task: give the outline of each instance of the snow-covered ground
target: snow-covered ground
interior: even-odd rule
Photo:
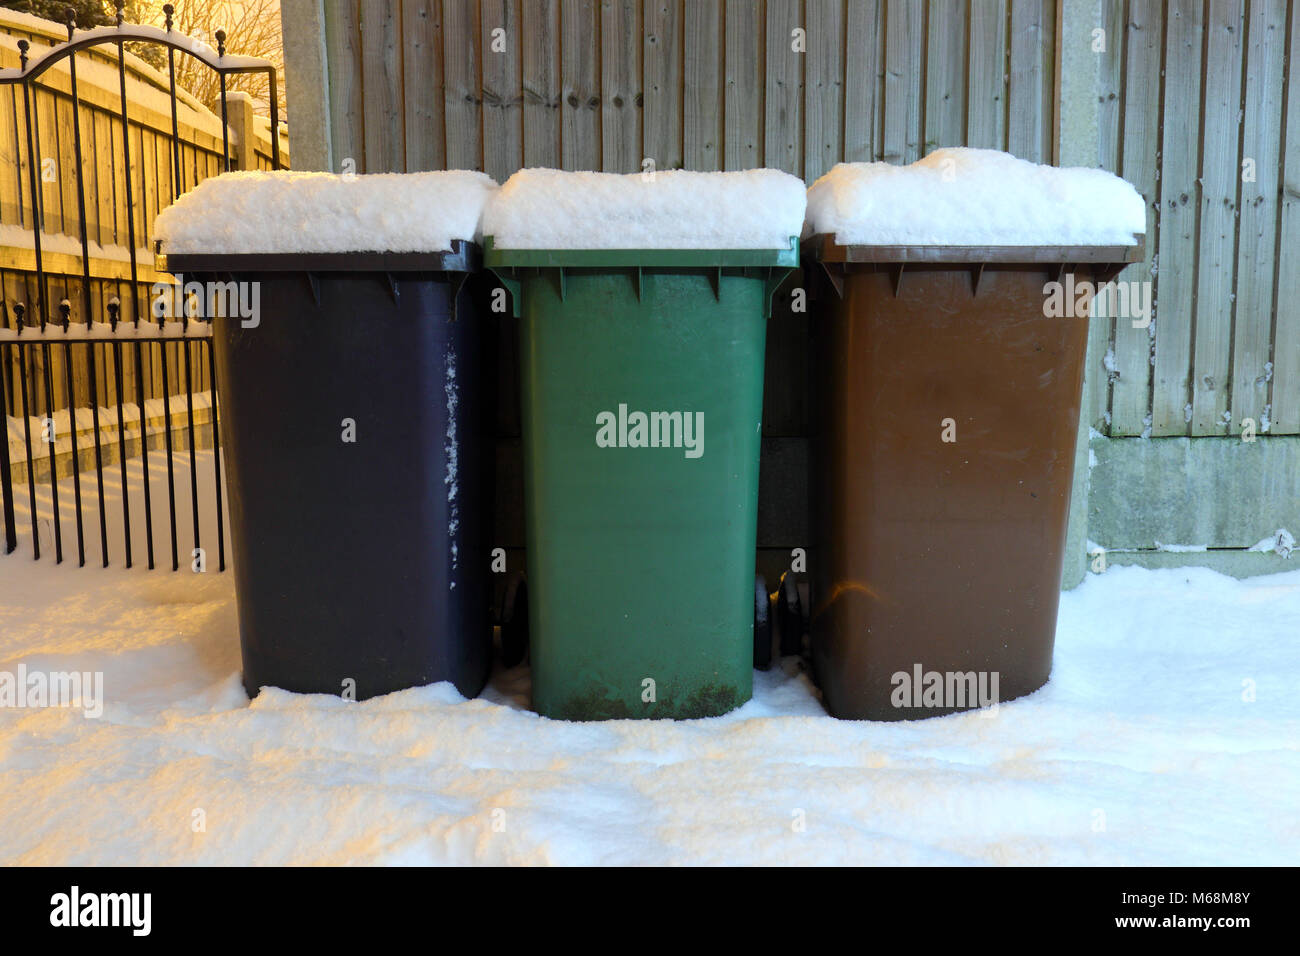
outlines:
[[[0,671],[103,671],[105,704],[98,720],[73,709],[0,709],[0,862],[34,864],[189,863],[875,863],[1294,864],[1300,846],[1300,570],[1240,582],[1203,570],[1113,568],[1063,596],[1054,677],[1044,690],[996,711],[897,724],[842,722],[827,717],[795,662],[756,677],[756,699],[728,717],[690,722],[563,723],[527,711],[528,669],[498,673],[484,698],[467,702],[444,684],[359,703],[268,690],[250,704],[241,688],[232,576],[34,563],[27,543],[0,562]],[[200,452],[200,476],[211,474],[211,458]]]

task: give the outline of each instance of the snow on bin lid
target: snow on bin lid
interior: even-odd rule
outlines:
[[[650,249],[788,249],[802,227],[807,196],[802,181],[779,170],[759,169],[742,172],[697,172],[676,170],[626,174],[527,169],[518,171],[506,181],[488,205],[483,218],[483,235],[491,237],[496,249],[609,250]]]
[[[1053,167],[1035,164],[999,151],[967,148],[943,148],[908,166],[879,163],[838,164],[808,188],[807,233],[832,235],[840,245],[1132,246],[1146,228],[1145,202],[1132,184],[1101,169]]]
[[[449,251],[453,240],[477,241],[483,208],[497,188],[491,177],[473,170],[344,176],[317,172],[245,172],[229,173],[205,180],[157,216],[153,238],[162,240],[167,254],[259,254],[375,252],[413,253]]]

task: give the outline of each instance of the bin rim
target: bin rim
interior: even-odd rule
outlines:
[[[389,252],[385,251],[254,253],[225,254],[219,253],[165,253],[160,250],[155,254],[155,269],[169,273],[280,273],[291,272],[314,273],[395,273],[472,272],[481,266],[482,259],[481,248],[475,243],[458,239],[451,241],[451,249],[432,252]]]
[[[778,249],[741,248],[727,249],[660,248],[652,249],[517,249],[496,247],[493,235],[484,237],[484,264],[489,268],[713,268],[748,267],[797,268],[799,264],[799,238],[791,235],[788,248]]]
[[[1145,249],[1145,235],[1135,234],[1135,245],[1035,245],[1013,246],[979,245],[898,245],[839,244],[832,234],[820,233],[809,238],[804,245],[808,254],[823,263],[856,264],[1017,264],[1038,265],[1064,263],[1076,264],[1089,263],[1127,264],[1143,261]]]

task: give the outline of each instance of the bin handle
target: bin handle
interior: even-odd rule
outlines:
[[[510,293],[512,314],[514,318],[518,319],[522,317],[520,312],[521,290],[521,283],[519,279],[513,276],[509,276],[500,271],[492,269],[501,285]]]
[[[776,292],[790,274],[795,271],[793,267],[782,268],[778,267],[770,267],[765,282],[764,297],[765,319],[771,319],[773,300]]]

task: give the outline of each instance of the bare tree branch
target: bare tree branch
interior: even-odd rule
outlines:
[[[275,64],[277,69],[277,88],[281,120],[287,120],[287,102],[284,91],[283,70],[283,48],[279,0],[183,0],[174,4],[173,30],[199,39],[216,49],[215,32],[224,29],[226,52],[263,57]],[[176,60],[177,83],[213,110],[219,110],[219,79],[212,70],[188,54],[178,53]],[[242,90],[254,96],[258,113],[269,114],[269,78],[263,74],[240,74],[227,77],[227,90]],[[125,11],[126,21],[164,26],[165,21],[161,0],[127,0]],[[138,43],[130,51],[166,72],[166,52],[160,48]]]

